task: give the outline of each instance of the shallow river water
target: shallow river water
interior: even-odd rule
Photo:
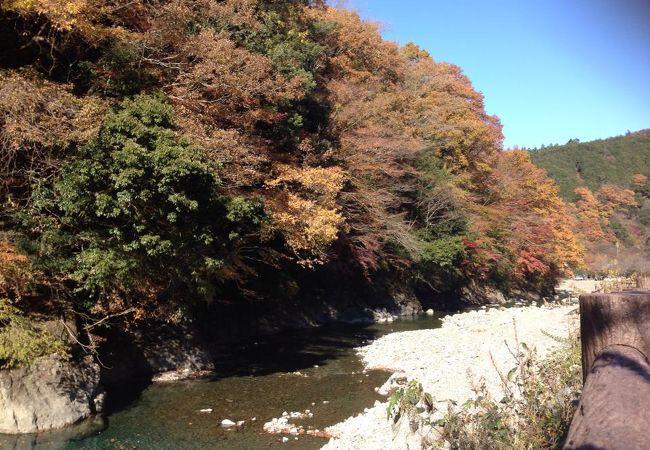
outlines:
[[[117,395],[113,394],[112,410],[104,422],[89,422],[62,432],[14,437],[0,436],[0,448],[46,450],[114,449],[171,450],[217,449],[248,450],[274,448],[301,449],[317,449],[326,443],[326,439],[304,435],[293,437],[286,443],[281,442],[282,435],[267,434],[262,429],[264,423],[287,412],[311,410],[314,417],[295,421],[306,429],[323,429],[363,410],[381,398],[374,390],[388,378],[387,372],[372,371],[365,373],[354,349],[382,335],[392,332],[440,327],[440,317],[425,317],[411,320],[400,319],[388,324],[375,324],[367,327],[333,326],[282,334],[234,346],[223,354],[216,374],[212,379],[177,382],[170,384],[153,384],[115,402]],[[227,430],[219,425],[226,418],[236,421],[245,420],[243,428]],[[207,408],[213,409],[211,413],[199,412]]]

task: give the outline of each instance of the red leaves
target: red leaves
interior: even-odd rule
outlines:
[[[531,275],[544,275],[548,273],[550,269],[549,265],[542,261],[543,255],[535,255],[525,250],[521,250],[517,258],[515,270],[515,275],[521,279],[525,279]]]

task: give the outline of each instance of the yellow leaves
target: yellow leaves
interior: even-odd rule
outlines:
[[[603,225],[608,225],[611,212],[605,208],[588,188],[584,187],[577,187],[574,192],[578,198],[575,204],[576,210],[577,226],[577,231],[585,242],[596,242],[602,240],[612,240],[613,236],[611,232],[604,232]]]
[[[134,1],[121,0],[117,2],[106,2],[99,0],[4,0],[0,6],[0,11],[12,11],[22,16],[38,15],[46,19],[52,29],[42,33],[40,37],[54,46],[57,36],[68,33],[77,33],[87,44],[96,45],[110,38],[124,39],[129,38],[134,39],[137,34],[113,23],[116,18],[114,14],[126,13],[128,11],[143,10],[142,0]]]
[[[320,204],[330,207],[334,207],[336,202],[336,197],[343,187],[345,180],[345,176],[341,168],[337,167],[322,168],[318,167],[297,168],[289,166],[283,165],[278,168],[278,176],[265,184],[270,187],[277,187],[281,185],[298,185],[304,189],[318,196]]]
[[[289,248],[298,256],[298,263],[308,267],[325,262],[327,248],[336,238],[344,219],[336,209],[321,206],[315,201],[305,199],[288,192],[287,197],[286,210],[271,213],[274,227],[281,231]]]
[[[84,0],[10,0],[0,7],[3,10],[9,10],[24,14],[36,14],[46,16],[52,23],[55,28],[61,31],[69,31],[78,23],[80,15],[88,8],[88,2]]]
[[[409,42],[403,46],[400,50],[404,56],[405,56],[412,62],[417,62],[423,59],[431,58],[431,55],[425,50],[413,42]]]
[[[336,204],[336,199],[345,182],[344,172],[338,167],[321,168],[317,167],[298,168],[283,165],[278,167],[278,176],[266,183],[268,189],[281,189],[281,194],[269,202],[271,207],[272,229],[281,232],[287,245],[297,257],[297,262],[301,265],[309,267],[324,263],[327,259],[328,246],[335,241],[345,221]]]

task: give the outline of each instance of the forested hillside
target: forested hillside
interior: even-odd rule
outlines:
[[[643,130],[622,136],[582,143],[577,140],[572,140],[564,145],[554,145],[531,150],[531,159],[538,166],[544,168],[560,187],[560,194],[565,200],[573,201],[574,191],[577,187],[587,187],[594,192],[604,184],[613,184],[623,188],[634,188],[633,176],[639,173],[650,177],[650,130]]]
[[[500,120],[485,113],[483,99],[458,67],[437,61],[414,43],[401,47],[382,39],[376,24],[363,21],[352,11],[329,7],[319,1],[204,0],[116,1],[73,0],[57,1],[8,0],[0,5],[0,152],[2,174],[0,230],[0,294],[24,311],[71,309],[87,319],[119,314],[129,321],[181,319],[206,302],[280,301],[284,297],[299,297],[315,285],[348,284],[410,286],[436,294],[454,291],[471,282],[538,291],[553,285],[555,278],[581,264],[582,254],[554,182],[521,151],[503,152]]]
[[[650,130],[643,130],[622,136],[583,143],[571,140],[565,145],[558,145],[530,151],[531,159],[538,166],[544,168],[560,187],[560,195],[570,203],[570,210],[576,221],[575,233],[587,248],[587,262],[590,269],[600,273],[611,271],[626,272],[650,270],[647,262],[650,256],[650,185],[647,180],[650,175]]]

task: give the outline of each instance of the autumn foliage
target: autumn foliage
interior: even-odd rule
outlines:
[[[582,263],[582,253],[556,185],[520,151],[503,151],[500,120],[485,112],[483,99],[459,67],[438,61],[413,43],[400,47],[381,38],[378,25],[361,19],[356,13],[314,1],[204,0],[126,1],[99,2],[93,0],[47,1],[12,0],[0,6],[5,47],[0,52],[0,153],[3,183],[0,192],[4,207],[0,224],[13,243],[11,253],[0,249],[0,258],[18,251],[44,277],[60,282],[60,300],[97,314],[135,306],[145,315],[171,317],[195,301],[279,296],[280,272],[295,285],[323,268],[365,284],[407,284],[438,292],[453,292],[472,281],[497,284],[504,288],[544,289]],[[609,186],[594,195],[581,190],[578,218],[595,232],[618,205],[634,205],[634,193]],[[1,295],[18,296],[0,285]]]

